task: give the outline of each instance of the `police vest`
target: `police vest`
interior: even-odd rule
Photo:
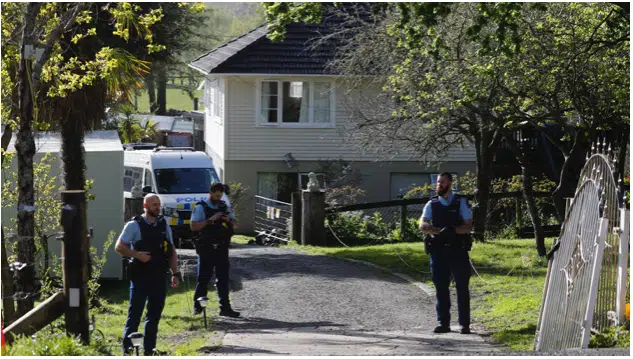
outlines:
[[[169,261],[172,255],[174,248],[168,237],[167,228],[167,224],[162,216],[156,219],[155,225],[148,224],[142,216],[138,215],[132,219],[137,222],[140,228],[140,240],[134,244],[134,250],[142,252],[149,252],[151,257],[150,260],[144,263],[138,259],[133,258],[130,265],[130,269],[134,276],[164,274],[169,267]]]
[[[462,225],[464,221],[460,214],[460,207],[462,199],[462,196],[455,194],[452,201],[448,206],[443,206],[438,195],[431,197],[432,225],[437,228],[452,227],[458,227]],[[468,234],[456,234],[454,238],[439,238],[439,244],[446,247],[461,247],[470,250],[472,245],[471,235],[467,233]],[[437,234],[434,238],[438,239]]]
[[[196,245],[196,250],[204,249],[212,245],[225,244],[227,246],[233,233],[233,226],[231,222],[225,222],[220,220],[213,224],[208,224],[200,230],[197,238]],[[218,213],[228,214],[229,210],[227,204],[223,201],[219,201],[218,208],[211,208],[206,201],[201,201],[196,204],[203,207],[205,215],[205,221]]]

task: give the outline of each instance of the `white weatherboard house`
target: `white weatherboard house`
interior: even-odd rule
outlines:
[[[475,150],[456,149],[449,151],[445,162],[439,168],[425,168],[417,162],[410,161],[409,154],[404,154],[388,162],[377,163],[377,154],[363,153],[345,144],[341,134],[348,117],[342,102],[345,89],[338,85],[339,76],[326,74],[326,63],[335,55],[332,47],[322,47],[317,50],[309,48],[309,41],[323,25],[292,24],[288,26],[286,40],[274,44],[267,37],[266,24],[215,49],[193,61],[189,66],[205,74],[205,119],[204,134],[205,150],[212,159],[220,177],[225,182],[240,182],[251,189],[250,193],[290,203],[291,193],[307,185],[309,171],[319,172],[318,160],[341,159],[351,162],[363,175],[362,187],[367,194],[363,201],[382,201],[396,198],[413,184],[422,185],[434,182],[434,175],[442,171],[448,171],[460,175],[475,169]],[[242,232],[252,231],[253,201],[244,204],[245,211],[240,219]],[[289,152],[298,165],[289,169],[285,157]]]
[[[112,131],[96,131],[86,134],[84,143],[86,166],[86,178],[95,180],[90,192],[95,195],[95,199],[87,203],[87,220],[88,228],[92,227],[94,236],[91,245],[97,248],[100,254],[110,231],[115,231],[115,242],[123,226],[124,209],[123,186],[123,150],[117,131]],[[39,162],[45,153],[51,153],[55,159],[52,163],[50,175],[57,177],[57,185],[61,186],[60,154],[61,148],[61,141],[59,133],[46,133],[40,132],[37,136],[35,142],[37,152],[34,158],[35,163]],[[122,265],[121,258],[114,249],[114,241],[108,251],[107,261],[102,273],[102,278],[122,278]],[[2,207],[2,224],[6,227],[11,218],[16,218],[16,208],[6,208]],[[61,257],[61,244],[58,240],[50,239],[49,244],[50,251],[58,257]],[[17,158],[13,157],[10,172],[17,172]],[[7,150],[14,153],[15,135],[12,139]]]

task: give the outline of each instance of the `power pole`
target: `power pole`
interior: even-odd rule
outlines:
[[[79,337],[83,343],[89,344],[89,308],[87,287],[88,279],[89,247],[90,245],[86,225],[86,201],[85,190],[68,190],[61,193],[63,203],[61,221],[64,232],[62,249],[63,263],[63,290],[66,301],[65,322],[67,333]]]

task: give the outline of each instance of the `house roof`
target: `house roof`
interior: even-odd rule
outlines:
[[[233,39],[191,62],[189,66],[207,75],[234,73],[253,74],[257,73],[266,74],[333,74],[328,71],[327,64],[334,59],[338,40],[332,39],[314,48],[314,41],[331,32],[333,27],[342,23],[343,19],[332,16],[324,16],[322,24],[313,24],[295,23],[287,26],[285,40],[280,42],[273,42],[267,38],[267,25],[263,25],[239,37]]]
[[[112,152],[123,151],[122,145],[117,130],[108,130],[106,131],[93,131],[86,134],[84,140],[84,148],[86,152]],[[57,132],[39,132],[35,134],[35,144],[37,153],[57,153],[61,151],[61,135]],[[7,148],[7,150],[12,152],[15,151],[15,145],[16,137],[14,134]]]

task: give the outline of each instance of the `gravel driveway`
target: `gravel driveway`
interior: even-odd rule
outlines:
[[[219,318],[215,324],[222,337],[221,346],[210,354],[333,355],[385,355],[458,354],[467,351],[472,353],[498,350],[477,335],[461,335],[457,333],[435,335],[430,332],[435,325],[434,299],[404,280],[375,268],[326,256],[311,255],[289,248],[277,248],[235,244],[231,251],[232,305],[245,317],[240,319]],[[192,251],[179,250],[180,257],[193,255]]]

